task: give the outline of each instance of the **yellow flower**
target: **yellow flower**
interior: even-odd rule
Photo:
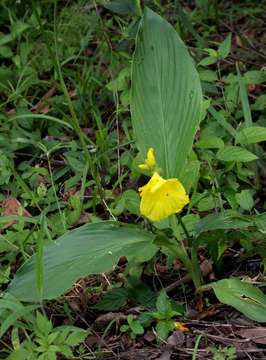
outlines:
[[[138,165],[138,167],[142,170],[154,170],[156,166],[156,162],[154,154],[154,150],[153,148],[149,148],[148,153],[147,151],[147,156],[145,160],[145,163],[143,164]]]
[[[140,194],[141,198],[140,209],[141,213],[148,218],[153,221],[159,221],[166,218],[170,215],[175,213],[179,213],[183,208],[189,201],[189,199],[183,186],[176,178],[164,180],[156,171],[147,184],[139,189]]]
[[[189,331],[188,327],[184,324],[180,322],[175,322],[175,329],[182,332],[187,332]]]

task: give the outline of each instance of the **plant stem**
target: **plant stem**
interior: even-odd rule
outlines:
[[[181,260],[187,269],[189,273],[191,276],[193,282],[196,289],[201,285],[200,274],[198,264],[197,264],[196,268],[195,268],[185,247],[179,230],[178,225],[177,219],[175,215],[171,215],[169,219],[170,219],[170,224],[173,231],[173,233],[178,242],[178,246],[175,252],[178,257],[180,257]]]
[[[191,238],[187,229],[182,219],[178,214],[177,216],[178,222],[179,222],[184,232],[189,243],[190,243],[190,238]]]

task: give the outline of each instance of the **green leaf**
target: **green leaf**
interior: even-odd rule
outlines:
[[[2,64],[2,67],[0,69],[0,80],[2,84],[3,85],[4,85],[9,81],[11,81],[14,76],[14,72],[11,72],[13,71],[9,68],[5,68]],[[4,142],[0,143],[3,144],[3,143]]]
[[[243,113],[245,121],[245,126],[247,127],[251,127],[253,123],[252,118],[249,102],[247,89],[243,78],[239,70],[238,64],[236,62],[237,74],[238,81],[239,87],[240,96],[242,107]]]
[[[10,160],[5,154],[0,151],[0,185],[8,184],[9,180],[12,175]]]
[[[168,297],[165,292],[166,291],[161,291],[157,299],[156,304],[157,311],[161,313],[167,314],[171,312],[172,310],[171,302],[170,301]]]
[[[155,308],[156,298],[157,298],[156,293],[151,290],[147,285],[138,279],[136,279],[133,277],[128,279],[127,285],[128,297],[133,303],[142,305],[144,307],[149,309],[153,309]]]
[[[11,266],[9,265],[6,266],[2,265],[0,269],[0,284],[4,284],[9,282],[9,278],[11,269]],[[0,249],[1,247],[1,240],[0,242]],[[11,249],[12,250],[13,250],[12,246]],[[5,241],[7,241],[6,238]]]
[[[144,334],[144,329],[140,322],[136,320],[130,323],[130,327],[134,334],[136,335],[140,335]]]
[[[115,13],[122,15],[139,14],[140,10],[139,0],[113,0],[104,4],[103,6],[109,10]]]
[[[199,74],[201,81],[212,82],[214,82],[218,80],[218,77],[216,72],[208,69],[204,70],[199,70]]]
[[[88,275],[110,271],[121,256],[126,256],[129,260],[133,259],[138,262],[142,262],[151,258],[155,253],[157,249],[152,243],[155,236],[134,226],[126,226],[110,221],[96,223],[85,225],[72,231],[68,232],[53,243],[44,247],[43,260],[43,299],[50,299],[56,298],[72,287],[74,282],[80,278]],[[8,290],[14,296],[23,301],[37,301],[39,300],[35,286],[35,256],[32,256],[18,271]]]
[[[123,332],[127,332],[129,330],[129,326],[127,325],[123,325],[120,327],[120,331]]]
[[[13,55],[13,53],[11,49],[9,48],[11,47],[5,46],[0,46],[0,56],[4,58],[11,58]]]
[[[221,303],[223,303],[232,306],[239,311],[249,318],[258,322],[266,322],[266,297],[261,290],[250,284],[243,282],[236,278],[229,279],[224,279],[212,284],[211,285],[214,290],[215,294]]]
[[[201,164],[200,161],[196,160],[195,161],[191,161],[187,162],[186,167],[184,167],[179,176],[179,180],[181,181],[187,192],[188,193],[190,193],[191,189],[195,190],[197,186],[197,184],[199,177],[200,168]]]
[[[252,161],[258,159],[258,157],[254,154],[247,150],[238,146],[234,146],[228,145],[218,151],[216,155],[218,160],[225,161],[232,161],[247,162]]]
[[[30,25],[19,20],[18,20],[14,22],[13,21],[11,28],[11,32],[13,39],[17,38],[18,37],[26,30],[30,27]]]
[[[210,56],[206,57],[199,62],[198,65],[199,66],[208,66],[214,64],[218,61],[218,58],[215,56]]]
[[[218,198],[213,196],[214,195],[210,195],[210,196],[205,197],[198,202],[197,207],[200,212],[205,211],[207,211],[214,208],[218,208],[219,207],[219,203]]]
[[[72,352],[70,347],[67,345],[60,344],[59,349],[59,351],[57,352],[59,352],[65,356],[66,358],[70,359],[74,358],[74,356],[73,352]],[[56,358],[57,360],[57,357]]]
[[[118,200],[113,210],[113,214],[117,216],[121,214],[125,209],[129,211],[132,214],[139,215],[140,213],[140,199],[139,195],[136,191],[132,190],[126,190],[121,196]]]
[[[145,158],[148,149],[153,146],[158,165],[162,170],[162,174],[166,177],[178,177],[185,163],[192,146],[194,136],[202,116],[202,94],[199,77],[196,71],[192,60],[185,46],[172,26],[158,15],[146,7],[139,30],[133,62],[132,75],[132,90],[131,105],[132,119],[137,145],[143,158]]]
[[[254,126],[253,127],[245,128],[237,133],[236,136],[236,142],[240,143],[244,145],[249,144],[254,144],[262,141],[266,141],[266,127]]]
[[[217,112],[213,106],[209,106],[208,111],[219,124],[220,125],[232,136],[235,137],[236,133],[236,131],[228,121],[227,123],[227,121],[221,112]]]
[[[81,154],[76,153],[74,157],[71,152],[67,153],[66,152],[65,156],[70,166],[74,171],[78,173],[83,171],[85,165],[85,158],[81,156],[79,155]],[[82,161],[83,159],[84,161]]]
[[[255,102],[252,106],[252,109],[257,111],[261,111],[265,109],[266,109],[266,94],[263,94],[257,97]]]
[[[222,59],[226,58],[229,54],[231,50],[231,41],[232,35],[230,32],[223,42],[219,45],[218,50],[218,55],[220,59]]]
[[[209,135],[209,136],[202,137],[196,144],[196,147],[203,148],[203,149],[207,148],[212,149],[218,148],[219,149],[224,147],[224,143],[222,139],[218,137],[213,135]]]
[[[49,320],[43,315],[39,312],[37,312],[36,320],[37,326],[38,329],[40,333],[46,336],[51,332],[53,327],[51,321]]]
[[[159,338],[165,340],[167,337],[170,331],[172,331],[174,328],[174,321],[172,320],[161,320],[163,321],[159,321],[156,326],[156,331]]]
[[[30,355],[28,351],[21,346],[17,349],[12,351],[12,352],[7,358],[7,360],[25,360],[29,359],[29,355]]]
[[[260,84],[266,82],[266,72],[265,68],[260,69],[262,70],[252,70],[247,72],[243,75],[243,79],[246,85],[247,84]]]
[[[247,190],[243,190],[239,193],[235,195],[237,203],[245,210],[250,211],[253,207],[254,206],[253,193],[251,190],[245,189]]]
[[[16,323],[18,319],[25,319],[29,321],[30,318],[31,320],[32,315],[32,311],[36,309],[39,306],[35,305],[31,305],[25,306],[22,304],[15,298],[9,294],[5,294],[5,296],[1,299],[0,300],[0,315],[4,315],[3,314],[6,310],[10,310],[8,314],[5,314],[4,319],[0,319],[2,320],[0,327],[0,338],[4,335],[9,328],[10,326],[14,326]]]
[[[92,307],[95,309],[107,311],[112,311],[120,309],[122,306],[126,304],[128,297],[128,290],[125,288],[116,288],[118,289],[113,289],[105,294],[98,304],[97,304]]]
[[[66,345],[72,346],[76,346],[85,340],[88,335],[88,331],[80,328],[76,328],[67,338],[65,342]]]
[[[238,215],[223,214],[219,213],[221,214],[211,214],[206,216],[197,223],[195,231],[197,237],[198,236],[203,232],[210,231],[220,229],[237,229],[246,228],[253,225],[252,221],[248,219],[244,216]]]
[[[125,67],[127,68],[122,69],[118,75],[117,78],[111,81],[106,85],[107,89],[111,91],[112,92],[125,90],[128,86],[128,84],[130,80],[130,67]]]
[[[254,221],[255,219],[255,224],[258,229],[261,233],[266,234],[266,213],[261,213],[263,214],[256,215]]]

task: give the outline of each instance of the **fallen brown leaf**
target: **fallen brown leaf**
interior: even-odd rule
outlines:
[[[25,209],[23,207],[19,201],[17,199],[13,198],[10,197],[10,198],[5,199],[2,203],[3,210],[1,215],[4,216],[10,216],[15,215],[20,216],[31,217],[31,214]],[[15,219],[4,224],[1,229],[5,229],[11,226],[16,223]]]

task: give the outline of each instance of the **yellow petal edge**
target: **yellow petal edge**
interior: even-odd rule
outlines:
[[[156,171],[147,184],[139,189],[140,194],[141,198],[140,209],[142,215],[153,221],[158,221],[162,220],[175,213],[179,213],[189,201],[189,197],[187,195],[182,183],[175,178],[164,180]]]

